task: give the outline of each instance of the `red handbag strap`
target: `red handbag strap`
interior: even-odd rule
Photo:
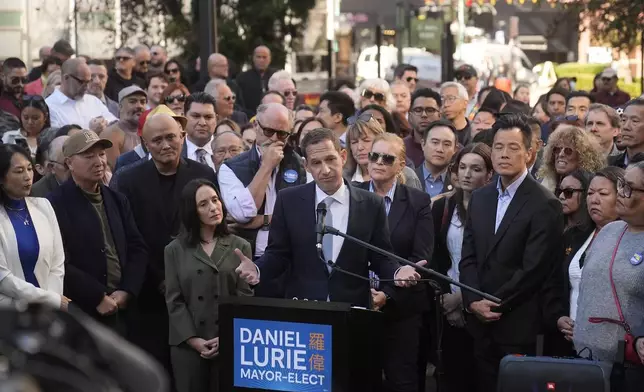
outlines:
[[[613,278],[613,268],[616,257],[617,252],[622,239],[626,232],[627,227],[625,227],[620,236],[614,249],[611,260],[609,266],[609,276],[610,280],[611,288],[617,309],[619,317],[619,321],[607,318],[592,317],[588,319],[592,323],[608,322],[613,323],[620,324],[625,330],[629,334],[631,333],[631,329],[629,325],[625,320],[622,310],[618,295],[616,289]]]

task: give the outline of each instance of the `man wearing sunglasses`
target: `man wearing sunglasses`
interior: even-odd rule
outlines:
[[[204,92],[214,97],[216,104],[216,111],[219,119],[229,119],[237,123],[240,127],[248,123],[248,118],[245,113],[235,110],[235,105],[237,97],[230,88],[225,80],[221,79],[212,79],[206,86]]]
[[[614,108],[621,106],[628,102],[631,99],[629,94],[619,89],[617,85],[618,81],[618,76],[616,71],[609,67],[604,69],[600,76],[599,90],[595,95],[596,102],[604,104]]]
[[[77,124],[84,129],[89,129],[99,134],[111,123],[118,120],[100,100],[93,95],[87,93],[91,77],[90,68],[83,59],[68,59],[62,66],[62,85],[57,89],[45,100],[50,110],[51,127],[61,127],[68,124]]]
[[[401,64],[396,67],[394,74],[394,81],[400,81],[406,84],[412,94],[416,89],[417,83],[419,79],[417,74],[419,69],[415,66],[408,64]]]
[[[464,64],[459,67],[455,70],[455,80],[464,86],[468,94],[469,98],[466,112],[466,116],[469,118],[473,111],[477,103],[478,91],[478,84],[479,80],[477,70],[472,66],[468,64]]]
[[[135,60],[134,75],[144,80],[145,80],[148,72],[151,59],[151,55],[150,50],[146,45],[139,45],[134,48],[135,54]]]
[[[288,109],[294,110],[297,97],[297,90],[294,83],[291,74],[287,71],[283,70],[277,72],[273,74],[269,80],[268,85],[268,89],[272,91],[276,91],[282,94],[285,98],[285,104]]]
[[[114,101],[118,101],[118,93],[123,89],[132,85],[137,85],[142,88],[145,88],[145,80],[135,75],[134,70],[136,64],[135,57],[136,54],[134,50],[128,47],[122,47],[117,50],[114,57],[114,68],[108,73],[108,79],[105,90],[105,95]]]
[[[166,63],[168,59],[167,54],[165,48],[159,45],[153,45],[150,50],[151,52],[151,58],[149,68],[149,70],[156,72],[163,72]]]
[[[272,103],[259,106],[255,122],[256,142],[249,150],[223,163],[219,170],[218,177],[222,198],[231,216],[240,226],[237,230],[238,234],[251,242],[256,258],[263,254],[268,242],[268,232],[278,191],[282,189],[306,183],[306,172],[298,155],[287,144],[292,129],[293,113],[281,104]]]
[[[24,87],[28,82],[26,65],[23,61],[15,57],[11,57],[4,61],[2,68],[3,74],[2,92],[0,96],[0,110],[7,112],[17,117],[20,117],[20,107],[24,91]]]

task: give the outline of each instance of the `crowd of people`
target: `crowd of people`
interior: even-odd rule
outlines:
[[[379,79],[364,80],[357,86],[343,79],[321,95],[318,107],[302,105],[291,74],[271,68],[271,52],[265,45],[254,48],[249,69],[231,78],[229,60],[221,53],[212,54],[206,63],[208,78],[197,78],[160,46],[117,49],[112,63],[76,56],[68,42],[61,40],[41,51],[42,65],[31,70],[18,57],[4,60],[0,106],[0,303],[39,302],[64,310],[74,306],[142,348],[165,366],[178,392],[217,391],[219,340],[218,303],[227,296],[255,296],[346,302],[384,312],[383,377],[386,391],[423,392],[429,368],[443,391],[496,391],[499,362],[507,354],[574,356],[625,363],[625,382],[629,391],[640,390],[644,377],[644,321],[642,295],[644,279],[644,98],[631,99],[617,88],[615,71],[607,69],[600,74],[596,92],[574,91],[569,80],[559,83],[530,108],[530,88],[518,85],[512,95],[493,86],[481,86],[476,69],[466,64],[438,89],[417,88],[417,68],[404,63],[396,69],[392,83]],[[326,224],[503,300],[500,305],[442,281],[440,294],[413,268],[328,234],[323,237],[321,255],[316,248],[315,209],[322,202],[327,206]],[[616,358],[619,341],[626,341],[626,358]],[[333,270],[334,266],[366,278],[371,282]],[[436,295],[442,308],[436,317]],[[437,332],[436,321],[446,326]]]

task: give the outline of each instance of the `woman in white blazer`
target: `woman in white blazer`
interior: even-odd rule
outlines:
[[[31,189],[33,178],[33,168],[30,155],[27,151],[16,145],[0,145],[0,306],[10,305],[17,301],[24,301],[30,303],[43,303],[56,308],[67,309],[68,301],[63,295],[64,263],[64,253],[61,235],[53,208],[47,199],[27,197]]]

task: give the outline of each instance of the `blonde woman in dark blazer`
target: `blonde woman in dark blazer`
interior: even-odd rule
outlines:
[[[178,392],[209,392],[218,390],[218,370],[217,357],[219,350],[218,303],[223,297],[253,295],[252,289],[234,272],[240,263],[239,254],[252,258],[250,243],[245,240],[229,233],[225,223],[227,214],[215,185],[207,180],[197,179],[187,184],[182,191],[180,209],[182,227],[179,237],[171,242],[165,249],[166,301],[169,314],[169,340],[173,372]]]
[[[33,181],[33,167],[29,152],[16,145],[0,145],[0,306],[10,306],[16,301],[24,301],[30,303],[43,303],[55,308],[67,309],[68,301],[63,295],[64,263],[64,254],[62,240],[55,213],[49,201],[45,199],[28,197]]]

